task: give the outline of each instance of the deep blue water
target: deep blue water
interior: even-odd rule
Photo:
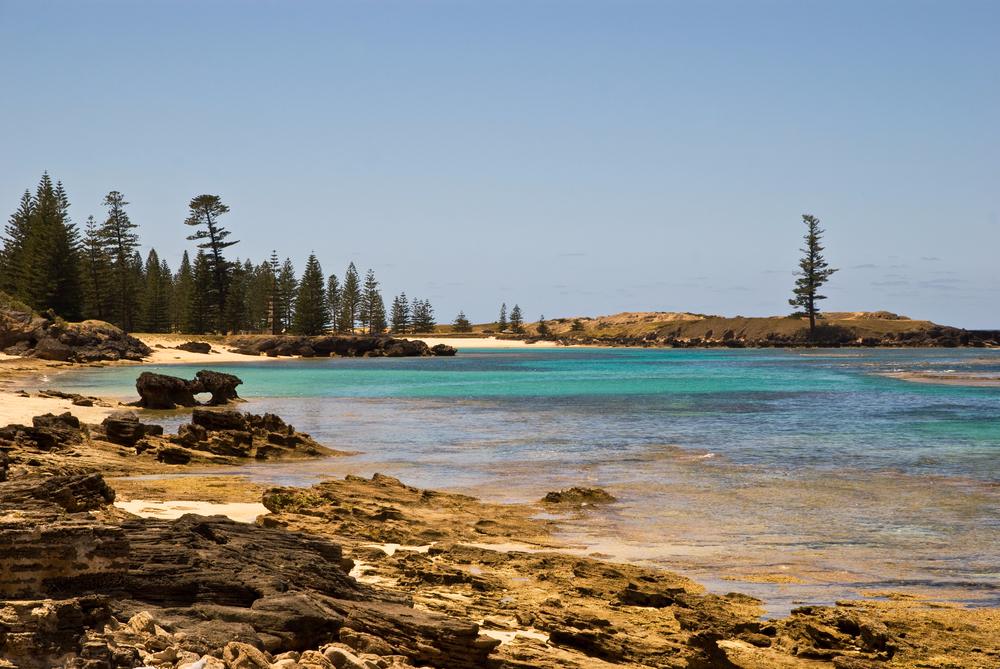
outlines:
[[[359,456],[306,466],[255,469],[255,476],[302,484],[331,473],[386,471],[420,486],[463,489],[494,499],[530,500],[553,488],[578,484],[606,486],[623,500],[613,510],[570,521],[571,533],[610,553],[660,562],[706,578],[723,568],[781,609],[795,598],[831,599],[867,588],[934,588],[953,597],[994,604],[1000,580],[1000,388],[925,384],[885,377],[887,371],[950,371],[1000,376],[1000,352],[984,350],[840,350],[832,351],[579,349],[462,351],[456,358],[284,360],[210,366],[242,377],[249,411],[272,410],[335,448],[362,451]],[[139,370],[133,366],[73,372],[57,380],[60,389],[127,396]],[[797,584],[757,583],[763,573],[796,573]],[[191,376],[201,366],[170,366],[156,371]]]

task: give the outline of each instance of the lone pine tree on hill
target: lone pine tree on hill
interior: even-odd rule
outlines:
[[[520,334],[524,333],[523,324],[523,317],[519,305],[515,304],[510,314],[510,328],[513,333]]]
[[[819,310],[816,303],[820,300],[826,299],[826,296],[819,294],[818,290],[837,270],[829,267],[822,253],[824,249],[820,241],[824,232],[820,227],[820,220],[813,215],[803,214],[802,219],[808,229],[804,237],[806,247],[801,249],[803,256],[799,263],[800,268],[793,292],[795,296],[789,300],[789,304],[800,309],[800,313],[808,316],[810,323],[810,338],[815,337],[816,321]]]
[[[454,321],[453,326],[453,332],[466,333],[472,332],[472,326],[470,322],[463,311],[460,310]]]
[[[502,303],[497,323],[497,327],[498,331],[502,332],[506,330],[508,326],[507,311],[506,303]]]

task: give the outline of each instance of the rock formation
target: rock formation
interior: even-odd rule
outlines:
[[[175,349],[189,352],[203,354],[207,354],[211,353],[212,349],[211,345],[206,342],[189,341],[176,346]]]
[[[427,346],[423,341],[400,339],[384,335],[363,336],[355,335],[328,335],[311,337],[286,335],[274,336],[250,336],[234,337],[227,341],[235,352],[247,355],[322,357],[338,356],[347,357],[407,357],[430,356],[450,356],[455,354],[455,349],[445,345],[438,345],[432,348]]]
[[[478,625],[443,614],[414,609],[408,596],[362,584],[349,576],[340,546],[330,540],[277,528],[262,528],[217,517],[184,516],[174,521],[134,519],[117,522],[102,518],[114,496],[98,473],[56,477],[28,477],[0,484],[0,661],[21,669],[45,669],[56,666],[115,669],[141,666],[211,666],[233,669],[284,667],[389,667],[388,660],[369,666],[346,641],[370,644],[372,639],[396,657],[395,666],[427,665],[458,669],[482,668],[499,641],[478,636]],[[292,661],[275,665],[281,656]]]
[[[126,334],[120,329],[106,322],[93,320],[76,323],[68,323],[52,315],[44,317],[0,293],[0,350],[6,354],[50,360],[82,363],[109,360],[141,360],[152,351],[139,340]]]
[[[243,382],[234,375],[206,370],[200,370],[194,379],[190,380],[149,372],[141,373],[136,382],[136,388],[140,398],[136,405],[150,409],[172,409],[178,407],[192,407],[198,405],[195,395],[202,393],[210,393],[211,397],[207,404],[213,406],[223,405],[240,399],[235,388]]]

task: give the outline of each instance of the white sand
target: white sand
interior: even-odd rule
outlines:
[[[199,341],[195,338],[188,338],[173,336],[141,335],[134,335],[153,350],[153,354],[145,359],[144,364],[203,364],[207,365],[223,363],[268,360],[275,359],[264,356],[255,356],[236,353],[216,343],[211,343],[212,351],[207,354],[189,352],[172,348],[186,341]],[[158,345],[165,348],[157,348]]]
[[[139,516],[163,519],[175,519],[187,514],[193,514],[209,516],[214,515],[222,515],[238,522],[253,523],[258,516],[268,514],[268,509],[259,503],[234,502],[226,503],[216,503],[200,501],[186,501],[176,500],[164,501],[135,499],[126,501],[116,501],[114,506]]]
[[[498,339],[494,337],[484,337],[480,338],[468,337],[404,337],[409,340],[420,340],[432,347],[439,344],[449,345],[459,349],[508,348],[554,348],[562,346],[554,342],[544,341],[530,344],[522,340]]]
[[[48,413],[61,414],[68,411],[85,423],[100,423],[104,418],[120,409],[116,407],[89,407],[75,406],[68,400],[55,398],[25,397],[9,392],[0,392],[0,426],[11,424],[30,425],[32,417]]]

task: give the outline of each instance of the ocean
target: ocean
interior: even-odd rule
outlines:
[[[328,476],[382,472],[421,487],[461,491],[494,501],[535,501],[549,491],[575,485],[604,487],[620,500],[608,507],[560,516],[563,538],[583,552],[659,565],[689,575],[717,592],[738,591],[762,597],[770,615],[781,615],[798,604],[901,592],[979,605],[1000,604],[1000,388],[917,383],[886,377],[885,373],[925,370],[1000,375],[1000,350],[827,350],[533,349],[463,350],[454,358],[269,360],[205,366],[240,376],[244,411],[273,412],[332,447],[358,455],[304,463],[248,466],[237,472],[282,485],[307,485]],[[67,391],[135,398],[134,379],[142,369],[190,377],[203,365],[105,367],[76,371],[38,382]],[[150,412],[148,418],[173,428],[180,420],[177,414]]]

